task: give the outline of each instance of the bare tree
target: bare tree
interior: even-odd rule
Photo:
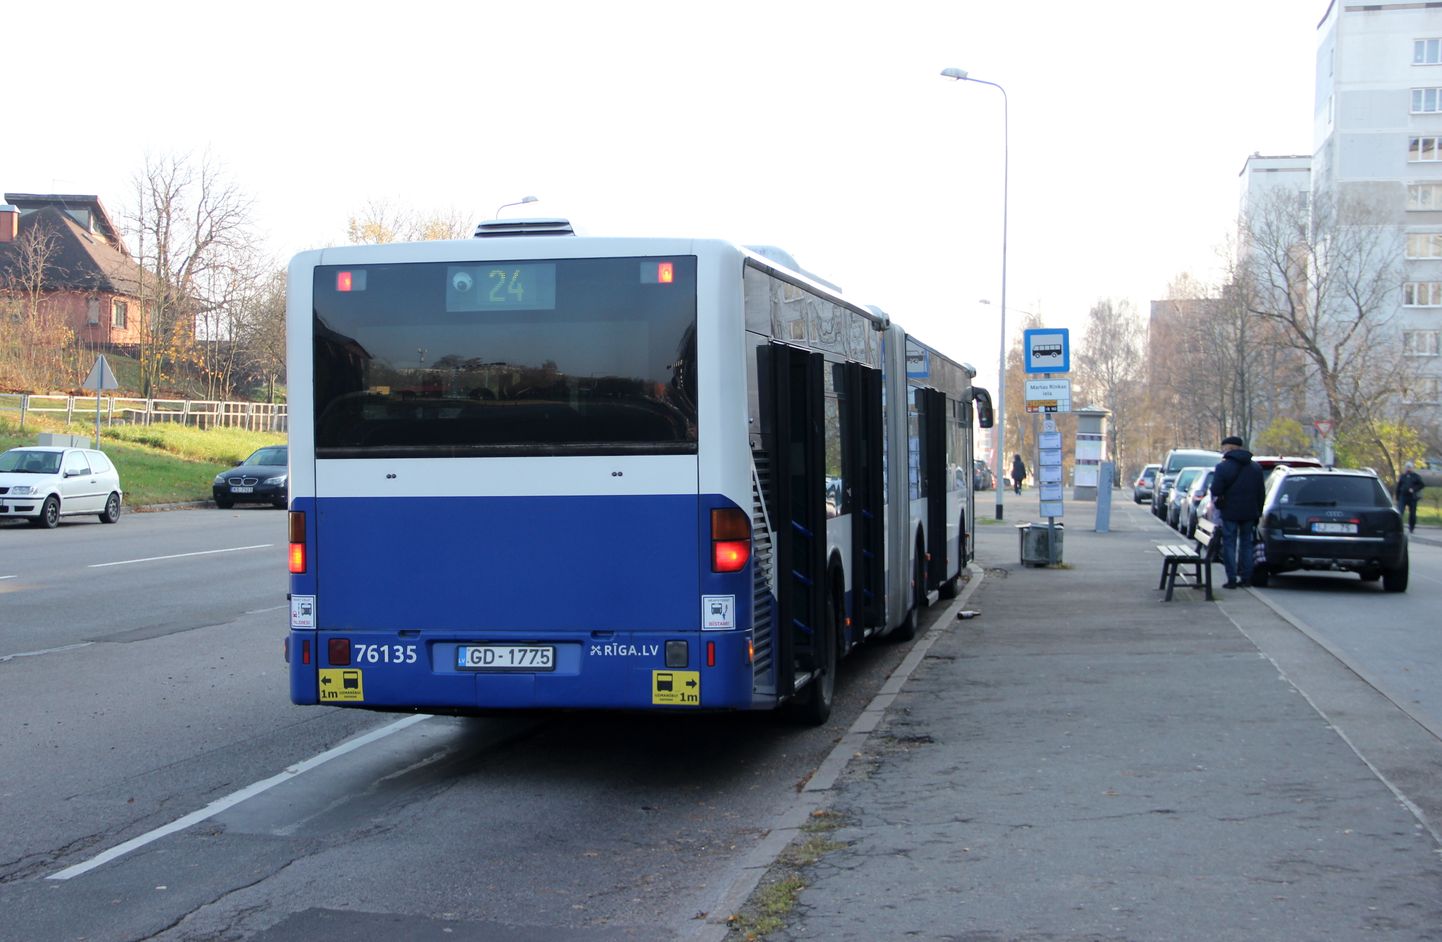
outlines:
[[[466,215],[455,209],[437,211],[427,215],[415,210],[400,208],[384,200],[368,202],[360,212],[350,217],[347,224],[347,238],[353,244],[381,244],[395,242],[425,241],[468,238],[471,228]]]
[[[143,172],[135,180],[135,206],[128,220],[138,248],[137,258],[145,272],[141,282],[140,363],[143,394],[149,396],[166,375],[165,369],[195,356],[196,320],[232,302],[240,286],[241,261],[253,241],[250,227],[251,201],[208,154],[196,160],[188,156],[147,157]]]
[[[1380,345],[1391,346],[1391,321],[1399,275],[1393,262],[1395,229],[1369,207],[1353,202],[1336,206],[1322,194],[1309,206],[1281,195],[1262,202],[1245,220],[1244,271],[1250,282],[1247,301],[1251,312],[1279,326],[1278,342],[1300,352],[1328,417],[1344,422],[1362,405],[1357,394],[1365,388],[1367,395],[1395,390],[1395,383],[1376,389],[1386,372],[1370,353]]]
[[[50,293],[65,279],[65,272],[59,265],[60,242],[57,234],[45,225],[43,219],[35,219],[18,237],[4,267],[0,272],[0,311],[7,313],[10,328],[0,332],[4,342],[0,349],[0,381],[23,387],[45,389],[62,388],[73,383],[64,370],[63,353],[69,346],[72,333],[48,301]]]
[[[1129,301],[1102,299],[1091,307],[1085,336],[1078,347],[1076,375],[1079,394],[1086,397],[1087,403],[1100,405],[1110,411],[1108,453],[1119,468],[1146,463],[1131,455],[1135,418],[1145,412],[1141,351],[1145,332]]]
[[[286,297],[287,275],[284,269],[272,270],[257,283],[255,291],[238,311],[237,330],[243,336],[247,371],[262,380],[266,386],[268,402],[275,402],[277,385],[284,378],[286,359]]]

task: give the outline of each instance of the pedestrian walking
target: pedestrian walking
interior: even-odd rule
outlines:
[[[1214,506],[1220,509],[1222,521],[1222,541],[1221,552],[1226,574],[1223,588],[1232,589],[1251,583],[1255,561],[1254,537],[1256,525],[1261,516],[1264,497],[1264,471],[1254,460],[1239,436],[1228,436],[1221,441],[1222,460],[1216,465],[1210,490]]]
[[[1418,502],[1424,485],[1412,462],[1407,462],[1404,467],[1404,473],[1397,479],[1395,495],[1399,512],[1403,512],[1407,519],[1409,533],[1415,530]]]
[[[1023,482],[1027,475],[1027,470],[1019,453],[1014,455],[1011,467],[1011,477],[1013,484],[1015,494],[1021,494]]]

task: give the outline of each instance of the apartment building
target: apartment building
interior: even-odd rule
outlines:
[[[1354,3],[1332,0],[1317,26],[1316,90],[1311,178],[1314,193],[1366,203],[1396,230],[1390,245],[1400,277],[1393,326],[1400,332],[1401,351],[1417,368],[1411,389],[1402,390],[1405,400],[1422,408],[1418,418],[1442,426],[1442,257],[1442,2],[1386,2]]]

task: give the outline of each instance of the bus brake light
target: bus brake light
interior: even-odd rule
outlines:
[[[658,263],[657,274],[657,281],[661,284],[672,284],[674,281],[674,265],[670,262],[663,262]]]
[[[351,271],[341,271],[337,273],[336,284],[336,290],[339,292],[351,292],[353,285],[353,276]]]
[[[306,573],[305,516],[304,511],[290,511],[288,519],[289,543],[289,573],[294,574],[302,574]]]
[[[711,511],[712,569],[716,572],[738,572],[745,568],[749,561],[751,550],[751,539],[750,522],[745,513],[738,508],[716,508]]]

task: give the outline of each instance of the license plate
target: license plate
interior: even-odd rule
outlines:
[[[252,486],[232,486],[231,489],[232,493],[252,493],[254,489]]]
[[[552,671],[555,666],[555,648],[548,645],[521,645],[482,644],[458,646],[456,667],[461,670],[496,671]]]
[[[1344,523],[1338,522],[1317,522],[1312,524],[1312,532],[1320,534],[1356,534],[1358,531],[1357,524],[1348,522]]]

